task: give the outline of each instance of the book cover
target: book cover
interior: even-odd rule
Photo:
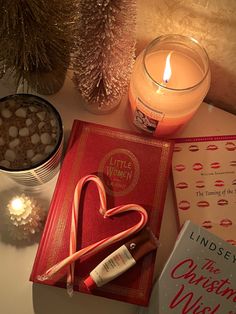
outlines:
[[[148,225],[155,235],[159,237],[161,223],[173,148],[173,142],[160,140],[138,134],[99,125],[76,120],[73,125],[66,153],[51,203],[47,220],[37,253],[30,280],[37,282],[37,276],[42,274],[53,265],[68,256],[69,248],[69,233],[71,217],[71,208],[75,186],[80,178],[89,174],[97,174],[104,183],[107,195],[108,209],[121,204],[135,203],[140,204],[147,210],[149,218]],[[82,203],[79,210],[78,243],[78,248],[82,248],[104,238],[134,225],[139,220],[138,213],[126,213],[110,219],[104,219],[99,212],[99,199],[95,184],[89,183],[84,192]],[[155,252],[152,252],[142,259],[133,267],[124,274],[104,286],[93,290],[94,294],[136,304],[147,305],[152,284],[155,259]],[[86,288],[83,281],[97,264],[118,247],[122,243],[118,243],[96,255],[77,261],[75,267],[75,282],[74,289],[86,293],[90,293]],[[47,284],[64,287],[66,278],[64,277],[58,281],[47,281]]]
[[[229,136],[218,136],[177,139],[174,150],[172,168],[174,187],[178,214],[180,226],[188,219],[214,233],[232,244],[236,245],[236,144],[236,134]]]
[[[222,314],[236,314],[236,248],[203,228],[194,224],[188,220],[184,225],[179,235],[173,250],[160,276],[153,289],[149,307],[145,309],[140,307],[139,314]]]

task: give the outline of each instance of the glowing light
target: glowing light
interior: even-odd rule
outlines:
[[[8,205],[8,209],[10,213],[11,216],[17,217],[18,220],[24,218],[29,215],[29,214],[32,210],[31,202],[29,198],[22,194],[21,196],[17,196],[12,199],[9,203]]]
[[[17,212],[22,211],[24,207],[24,203],[21,198],[14,198],[11,202],[11,206],[14,211]]]
[[[23,193],[12,198],[9,202],[7,206],[7,212],[6,219],[8,216],[8,227],[10,234],[14,239],[19,240],[27,239],[31,236],[37,233],[42,228],[45,217],[45,211],[40,207],[34,199],[29,197]]]
[[[172,52],[170,52],[167,56],[166,61],[165,68],[163,76],[163,79],[164,83],[168,83],[170,79],[172,74],[170,60]]]

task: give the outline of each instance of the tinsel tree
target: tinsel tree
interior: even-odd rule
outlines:
[[[74,74],[74,81],[75,85],[85,100],[91,111],[101,113],[109,111],[119,103],[122,95],[126,92],[134,60],[135,46],[136,1],[132,0],[79,0],[78,7],[79,14],[75,26],[77,36],[75,47],[73,62]]]
[[[17,84],[26,82],[32,88],[42,94],[49,94],[55,92],[62,86],[65,77],[65,73],[69,63],[69,57],[73,35],[73,20],[75,9],[75,1],[71,0],[0,0],[0,67],[1,65],[0,73],[5,72],[13,74]]]

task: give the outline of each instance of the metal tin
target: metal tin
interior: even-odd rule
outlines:
[[[30,101],[34,101],[38,105],[44,106],[46,108],[51,112],[52,112],[58,124],[57,142],[54,148],[49,155],[34,165],[30,167],[25,167],[22,169],[19,168],[15,169],[9,169],[1,165],[0,166],[0,171],[6,174],[11,178],[18,183],[28,186],[34,186],[46,183],[54,177],[58,171],[60,167],[60,162],[62,157],[64,137],[63,134],[63,129],[62,120],[57,110],[46,100],[42,98],[35,95],[27,94],[13,94],[0,99],[0,109],[1,107],[1,103],[5,101],[12,100],[21,99],[25,102]]]

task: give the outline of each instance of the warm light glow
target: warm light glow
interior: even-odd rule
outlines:
[[[17,211],[21,211],[22,210],[24,206],[23,201],[19,198],[14,198],[11,203],[12,209],[17,212]]]
[[[170,79],[172,74],[170,60],[172,52],[170,52],[167,56],[166,61],[165,68],[163,76],[163,79],[164,83],[168,83]]]

